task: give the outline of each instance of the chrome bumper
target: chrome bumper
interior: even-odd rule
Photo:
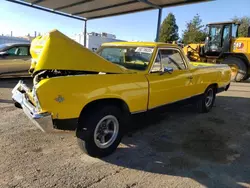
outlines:
[[[27,91],[28,92],[31,90],[21,81],[19,81],[12,91],[12,99],[19,104],[22,108],[24,112],[28,117],[38,128],[44,132],[53,132],[53,124],[51,115],[48,113],[39,113],[33,104],[29,102],[27,95]]]

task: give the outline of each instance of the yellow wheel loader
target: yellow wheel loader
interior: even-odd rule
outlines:
[[[207,25],[209,31],[205,41],[203,44],[189,44],[183,48],[185,54],[191,61],[227,64],[231,67],[232,74],[231,79],[237,82],[244,81],[250,77],[250,26],[248,29],[248,37],[238,37],[238,28],[240,24],[235,22],[222,22],[218,23],[211,23]]]

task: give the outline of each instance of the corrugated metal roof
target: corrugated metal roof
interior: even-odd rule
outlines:
[[[11,0],[6,0],[8,1],[20,4],[39,9],[69,17],[75,18],[81,20],[101,18],[105,17],[125,14],[130,13],[158,8],[162,8],[172,6],[183,5],[193,3],[198,3],[212,0],[69,0]]]

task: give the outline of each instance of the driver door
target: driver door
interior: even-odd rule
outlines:
[[[7,54],[1,57],[0,62],[0,75],[10,76],[15,75],[28,75],[28,70],[30,66],[31,61],[31,57],[29,51],[29,46],[14,46],[16,47],[12,47],[7,50],[6,49]]]
[[[191,97],[193,93],[191,87],[193,85],[192,81],[193,77],[188,68],[184,58],[180,50],[176,48],[166,48],[162,49],[159,49],[155,61],[152,66],[150,72],[147,76],[149,83],[149,100],[148,109],[156,108],[157,107],[175,102]],[[173,73],[167,72],[163,73],[162,70],[164,67],[173,68]]]
[[[231,37],[230,29],[230,25],[225,25],[223,29],[222,42],[222,51],[223,53],[228,52],[230,51]]]

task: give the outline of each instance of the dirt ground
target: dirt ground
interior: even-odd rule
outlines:
[[[103,159],[92,158],[81,152],[76,143],[76,138],[73,132],[62,132],[54,134],[46,134],[37,129],[29,120],[20,109],[14,107],[11,100],[11,90],[18,80],[12,79],[0,80],[0,187],[74,187],[78,188],[111,187],[123,188],[148,187],[186,187],[250,187],[250,151],[249,147],[250,139],[250,83],[233,83],[229,91],[218,95],[215,106],[212,111],[206,114],[198,114],[193,107],[187,106],[170,110],[163,114],[152,117],[135,117],[132,125],[137,128],[132,130],[123,138],[122,143],[114,154]]]

